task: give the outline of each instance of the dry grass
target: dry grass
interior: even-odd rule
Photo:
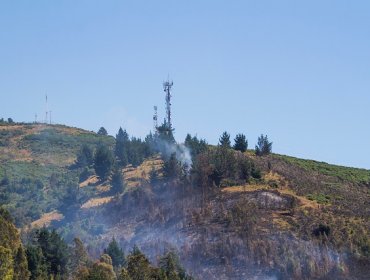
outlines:
[[[98,185],[97,187],[96,185],[96,190],[100,193],[102,193],[110,191],[111,187],[110,185]]]
[[[272,180],[281,182],[282,180],[283,182],[284,178],[282,176],[275,172],[269,171],[271,172],[266,173],[263,177],[264,180],[267,181],[272,181]]]
[[[155,171],[160,171],[162,168],[163,162],[159,157],[155,157],[144,161],[141,165],[135,168],[130,165],[123,169],[123,173],[124,179],[125,180],[128,187],[136,187],[140,185],[142,180],[149,180],[149,175],[153,167]]]
[[[97,198],[93,198],[89,200],[81,206],[82,209],[86,209],[99,206],[110,202],[113,198],[115,196],[109,196],[107,197]]]
[[[285,186],[278,189],[273,188],[268,185],[264,184],[259,185],[257,184],[248,184],[241,186],[237,186],[227,187],[222,189],[222,192],[234,193],[239,192],[253,192],[259,190],[275,190],[277,191],[281,194],[286,194],[295,197],[299,202],[300,208],[309,208],[318,209],[319,205],[316,201],[312,201],[303,196],[299,196],[292,190]]]
[[[31,227],[34,228],[39,228],[45,226],[47,226],[46,227],[50,225],[52,221],[59,221],[65,218],[64,217],[64,216],[56,210],[53,211],[48,213],[43,214],[41,218],[31,223]]]
[[[98,183],[99,181],[98,177],[95,175],[94,175],[90,177],[84,181],[79,184],[79,187],[82,188],[83,188],[90,185],[94,185]]]
[[[268,185],[262,184],[261,185],[255,184],[245,184],[247,185],[238,186],[234,186],[223,188],[222,191],[223,192],[233,193],[238,192],[253,192],[257,190],[271,190],[271,189]]]
[[[291,225],[291,224],[282,217],[282,213],[283,214],[287,213],[282,211],[278,211],[274,213],[272,213],[272,221],[274,225],[275,226],[279,228],[277,229],[284,230],[290,230],[292,226]]]

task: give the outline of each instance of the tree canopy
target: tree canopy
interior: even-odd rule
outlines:
[[[237,134],[234,140],[234,144],[233,146],[234,150],[241,151],[241,152],[245,152],[247,150],[248,146],[248,142],[245,135],[243,134]]]
[[[258,156],[262,156],[270,154],[272,150],[272,142],[269,142],[267,134],[265,137],[262,133],[261,135],[258,139],[258,142],[255,148],[256,155]]]
[[[107,179],[111,172],[114,164],[114,159],[113,155],[111,151],[106,145],[102,144],[99,144],[97,148],[95,153],[94,162],[94,168],[97,175],[102,179]]]
[[[230,134],[225,131],[220,137],[219,141],[219,145],[222,147],[227,148],[231,148]]]

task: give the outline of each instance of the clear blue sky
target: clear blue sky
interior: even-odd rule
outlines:
[[[177,140],[183,140],[187,132],[206,138],[209,143],[217,143],[219,135],[226,129],[233,136],[239,132],[245,133],[249,141],[249,147],[253,147],[259,134],[264,133],[274,142],[273,150],[278,153],[324,161],[343,165],[370,168],[370,1],[236,1],[198,0],[176,1],[172,0],[92,1],[24,1],[2,0],[0,4],[0,117],[11,117],[17,121],[33,121],[35,113],[44,117],[44,99],[47,91],[53,121],[96,131],[101,125],[114,135],[121,125],[131,134],[143,137],[152,127],[152,105],[159,105],[160,120],[164,118],[164,95],[161,82],[169,75],[174,81],[173,96],[173,120]]]

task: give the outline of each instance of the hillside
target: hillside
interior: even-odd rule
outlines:
[[[63,206],[61,202],[63,196],[77,188],[79,175],[77,171],[69,168],[76,159],[76,154],[83,144],[97,146],[101,141],[112,147],[114,143],[114,137],[104,137],[85,130],[58,125],[32,124],[21,124],[17,125],[0,125],[0,183],[2,190],[1,203],[5,204],[15,218],[17,226],[23,226],[28,225],[46,214],[57,210]]]
[[[274,154],[260,157],[250,150],[243,154],[225,151],[230,158],[222,172],[229,175],[216,174],[209,170],[219,163],[211,161],[220,152],[217,147],[208,146],[208,151],[193,156],[193,166],[186,178],[176,177],[164,178],[168,173],[166,162],[159,154],[154,154],[137,164],[121,166],[118,171],[122,174],[125,184],[124,192],[113,192],[112,178],[100,179],[91,167],[81,168],[75,167],[77,155],[84,145],[95,148],[102,143],[114,151],[115,138],[80,129],[58,125],[17,124],[0,126],[0,204],[9,210],[24,237],[34,228],[45,226],[55,227],[70,243],[77,235],[84,241],[91,256],[97,257],[114,236],[126,252],[136,244],[154,261],[169,248],[175,249],[186,268],[198,279],[365,279],[370,273],[370,198],[370,170],[337,166],[315,161]],[[246,170],[242,181],[229,172],[235,161],[236,173]]]

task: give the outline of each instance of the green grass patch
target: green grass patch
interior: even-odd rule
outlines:
[[[321,194],[311,194],[307,195],[307,197],[309,200],[318,202],[320,204],[328,204],[330,201],[330,196],[328,195],[323,194],[319,193]]]
[[[287,162],[298,166],[308,171],[313,171],[328,176],[335,177],[343,181],[359,184],[370,184],[370,170],[348,167],[340,166],[328,164],[328,163],[311,160],[300,159],[288,156],[282,155],[274,155],[274,156],[283,160]]]

